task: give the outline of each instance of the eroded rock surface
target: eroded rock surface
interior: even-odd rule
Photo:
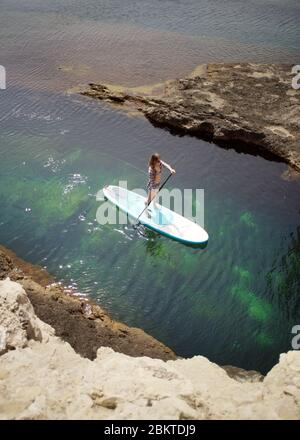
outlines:
[[[229,147],[270,158],[283,160],[300,172],[300,90],[292,89],[292,65],[285,65],[244,63],[246,64],[210,64],[197,70],[200,75],[167,82],[159,91],[142,93],[138,90],[112,87],[101,84],[90,84],[88,89],[80,92],[84,95],[140,111],[154,124],[178,132],[191,134],[225,147]]]
[[[0,282],[0,355],[10,350],[27,347],[30,340],[42,341],[43,337],[42,328],[46,328],[46,324],[42,323],[35,315],[32,305],[29,300],[22,287],[18,283],[13,283],[8,279]]]
[[[92,359],[96,357],[98,348],[103,346],[110,347],[117,351],[133,356],[147,356],[167,360],[176,358],[175,352],[139,328],[133,328],[114,320],[99,306],[85,299],[68,294],[62,285],[57,284],[47,273],[40,268],[25,262],[3,247],[0,247],[0,280],[8,277],[12,280],[18,282],[25,290],[32,304],[36,315],[55,329],[56,335],[71,344],[75,351],[85,357]],[[7,344],[18,344],[15,346],[25,346],[25,325],[29,332],[31,328],[31,324],[24,321],[20,330],[14,316],[10,315],[11,322],[10,331],[14,333],[13,343],[7,338]],[[12,301],[11,309],[16,308],[15,303],[20,300],[10,295],[6,301]],[[25,305],[21,311],[25,317]],[[17,334],[20,340],[17,342]]]
[[[20,312],[25,304],[27,322],[34,323],[35,331],[43,337],[32,337],[32,333],[24,332],[23,342],[0,356],[0,419],[216,419],[300,419],[300,352],[291,352],[281,355],[279,364],[274,367],[262,382],[242,383],[229,377],[223,369],[202,356],[196,356],[191,359],[181,359],[165,361],[146,357],[131,357],[121,353],[114,352],[111,348],[103,347],[98,350],[96,359],[92,361],[77,354],[68,343],[55,336],[52,328],[46,325],[37,318],[24,290],[19,284],[6,279],[0,283],[0,298],[1,316],[12,314],[21,329],[25,319]],[[11,304],[17,299],[18,306],[12,309]],[[8,330],[7,321],[2,321],[1,325]]]

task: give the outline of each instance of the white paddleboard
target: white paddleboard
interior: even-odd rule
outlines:
[[[207,242],[209,237],[206,231],[198,224],[182,216],[171,210],[164,207],[157,203],[156,202],[157,208],[155,208],[151,202],[148,210],[143,213],[139,218],[139,222],[145,226],[161,234],[186,244],[197,245],[203,244]],[[137,219],[138,217],[145,208],[145,197],[121,187],[111,185],[103,188],[104,196],[110,201],[131,217]]]

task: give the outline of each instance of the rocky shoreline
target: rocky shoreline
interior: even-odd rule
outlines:
[[[88,88],[79,92],[83,95],[119,106],[130,111],[138,111],[156,126],[169,129],[173,133],[193,135],[226,148],[231,148],[270,159],[284,161],[296,170],[300,172],[300,91],[292,89],[292,66],[283,64],[220,64],[200,65],[190,77],[171,81],[145,88],[127,88],[108,85],[91,83]]]
[[[67,293],[63,286],[55,282],[53,278],[43,269],[26,262],[17,257],[12,251],[0,246],[0,280],[8,277],[22,286],[26,292],[38,317],[55,329],[55,334],[70,344],[77,353],[92,360],[96,357],[97,350],[104,346],[109,347],[116,351],[132,356],[146,356],[164,360],[177,359],[175,353],[170,349],[140,329],[130,327],[114,320],[99,306],[94,303]]]
[[[115,351],[134,357],[145,356],[166,361],[179,358],[172,350],[139,328],[134,328],[114,320],[105,312],[103,308],[89,300],[75,296],[73,292],[54,280],[49,273],[40,267],[27,262],[17,256],[14,252],[0,245],[0,280],[9,279],[18,283],[23,287],[32,304],[37,317],[53,327],[56,335],[70,344],[76,353],[91,360],[95,360],[99,347],[109,347]],[[253,370],[245,370],[235,366],[225,365],[220,367],[232,378],[240,382],[255,382],[262,381],[264,377],[260,372]]]
[[[117,352],[106,346],[98,348],[94,361],[79,355],[71,345],[56,335],[53,327],[43,321],[37,316],[26,292],[21,284],[6,278],[0,281],[0,419],[38,420],[43,419],[104,419],[115,420],[146,419],[150,420],[169,419],[181,420],[208,419],[300,419],[300,413],[300,352],[294,351],[280,355],[280,361],[267,375],[264,380],[242,381],[233,379],[220,367],[200,355],[189,359],[164,360],[147,357],[133,357]],[[5,265],[10,265],[10,261],[6,260]]]
[[[300,413],[300,352],[295,351],[280,355],[280,362],[264,377],[255,371],[249,372],[232,366],[220,367],[200,355],[189,359],[180,359],[168,348],[142,331],[114,321],[98,306],[68,294],[43,269],[25,262],[1,245],[0,250],[0,419],[235,419],[300,419]]]

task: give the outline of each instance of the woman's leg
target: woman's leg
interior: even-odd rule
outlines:
[[[144,203],[149,205],[153,199],[156,195],[157,194],[157,190],[155,189],[149,189],[148,192],[147,198]]]
[[[158,189],[152,189],[150,195],[150,202],[154,199],[155,199],[156,196],[158,192]],[[153,204],[156,209],[156,201],[154,201]]]
[[[149,205],[151,201],[151,189],[149,189],[148,192],[147,196],[144,203],[146,204],[144,205]]]

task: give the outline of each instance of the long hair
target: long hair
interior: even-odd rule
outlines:
[[[153,170],[157,161],[158,163],[160,160],[160,155],[157,153],[150,155],[149,164],[149,168],[150,166]]]

